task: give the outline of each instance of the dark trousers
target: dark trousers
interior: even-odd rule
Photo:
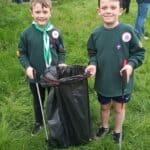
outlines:
[[[125,9],[125,12],[128,13],[129,11],[130,4],[131,0],[123,0],[123,9]]]
[[[31,83],[29,84],[30,88],[31,92],[32,92],[33,98],[33,105],[35,118],[35,122],[37,122],[42,123],[43,121],[41,109],[39,100],[39,96],[37,92],[37,88],[35,83]],[[49,94],[50,88],[45,88],[40,86],[42,85],[38,84],[41,98],[42,106],[43,108],[45,99],[46,92],[48,92]]]

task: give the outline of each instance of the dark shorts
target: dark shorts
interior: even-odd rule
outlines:
[[[105,105],[111,102],[111,101],[115,101],[119,103],[126,103],[130,101],[131,95],[132,94],[128,94],[123,96],[112,97],[108,97],[102,96],[102,95],[97,93],[98,99],[99,102],[103,105]]]

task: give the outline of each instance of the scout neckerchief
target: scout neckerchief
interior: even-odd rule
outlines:
[[[50,42],[48,33],[46,32],[49,31],[53,28],[53,25],[49,24],[51,23],[49,21],[46,26],[43,28],[42,29],[39,25],[38,26],[36,22],[33,22],[34,25],[37,30],[43,33],[43,42],[44,56],[45,63],[47,68],[50,67],[52,59],[50,47],[49,42]]]

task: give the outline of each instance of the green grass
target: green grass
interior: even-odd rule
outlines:
[[[36,137],[31,137],[30,133],[31,131],[33,121],[32,98],[26,82],[24,72],[16,57],[16,53],[20,32],[29,25],[32,21],[29,11],[29,6],[27,2],[20,5],[13,3],[5,3],[0,0],[0,11],[1,9],[0,18],[0,150],[45,150],[47,147],[44,141],[45,137],[43,129]],[[90,1],[88,0],[76,0],[72,1],[68,0],[60,0],[53,5],[53,12],[51,20],[54,25],[62,30],[64,38],[64,41],[67,53],[66,63],[71,65],[74,64],[78,64],[87,65],[88,58],[86,48],[86,43],[91,31],[99,24],[101,23],[98,16],[96,15],[97,1],[95,0]],[[150,91],[149,87],[150,83],[150,76],[149,78],[150,70],[150,62],[149,41],[143,41],[143,44],[147,50],[144,65],[135,71],[135,84],[131,102],[127,105],[126,112],[126,119],[123,128],[124,138],[122,144],[122,150],[149,150],[150,148],[150,107]],[[85,145],[74,147],[69,147],[68,150],[116,150],[117,146],[113,144],[111,135],[109,135],[100,140],[93,141]],[[89,88],[91,115],[94,128],[98,128],[100,120],[99,119],[99,107],[93,87],[94,79],[89,79]],[[122,14],[121,21],[134,25],[137,10],[136,3],[132,1],[130,14]],[[145,26],[146,31],[147,33],[150,27],[149,18],[148,19]],[[111,116],[110,125],[113,129],[113,116]]]

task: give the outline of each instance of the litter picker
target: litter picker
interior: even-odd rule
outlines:
[[[124,92],[127,81],[127,75],[126,70],[123,70],[122,75],[122,106],[123,108],[124,100]],[[127,63],[127,60],[125,58],[123,61],[123,66],[122,64],[123,68]]]
[[[40,105],[42,115],[44,128],[45,131],[46,141],[48,141],[48,134],[47,130],[46,123],[45,119],[44,114],[42,103],[41,96],[39,88],[39,86],[36,75],[36,71],[34,70],[33,69],[33,74],[36,86],[36,88],[37,92]]]
[[[127,81],[127,74],[125,69],[122,73],[122,108],[123,110],[124,98],[124,91]],[[120,137],[119,146],[119,150],[123,149],[122,148],[122,125],[121,123],[121,128]],[[124,58],[123,63],[122,67],[123,67],[127,64],[127,60],[125,59]]]

